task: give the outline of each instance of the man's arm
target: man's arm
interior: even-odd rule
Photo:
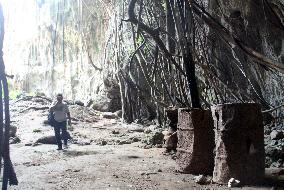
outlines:
[[[53,113],[54,111],[54,107],[56,106],[57,102],[53,102],[50,107],[49,110],[49,112]]]
[[[54,106],[52,106],[49,108],[49,112],[52,113],[54,112]]]

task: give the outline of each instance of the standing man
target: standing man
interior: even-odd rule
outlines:
[[[71,125],[71,119],[69,110],[67,104],[63,103],[63,95],[61,94],[57,94],[56,99],[57,97],[57,102],[54,102],[51,107],[50,110],[51,114],[54,114],[55,123],[54,124],[54,128],[56,140],[58,147],[57,151],[58,150],[62,150],[62,144],[60,131],[62,131],[62,138],[64,142],[64,148],[67,148],[67,142],[68,138],[67,129],[67,118],[68,120],[68,124]]]

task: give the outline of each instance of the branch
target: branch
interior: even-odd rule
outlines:
[[[244,43],[228,30],[200,6],[193,0],[189,0],[189,4],[192,6],[193,10],[194,13],[198,16],[210,27],[216,30],[219,34],[219,35],[224,37],[227,41],[231,43],[232,48],[234,48],[234,46],[238,46],[245,53],[251,57],[258,63],[265,66],[275,69],[282,73],[284,73],[284,63],[277,63],[258,52],[254,50],[250,47],[244,44]]]
[[[138,26],[139,24],[140,29],[144,31],[149,35],[150,35],[155,42],[159,48],[167,58],[171,60],[171,61],[182,74],[185,75],[184,71],[182,69],[176,62],[172,57],[171,53],[168,51],[165,45],[161,39],[160,39],[158,30],[155,30],[151,28],[142,22],[137,19],[134,11],[137,0],[131,0],[131,1],[129,4],[128,12],[129,18],[128,20],[132,23]]]
[[[33,107],[28,107],[28,108],[20,112],[21,113],[23,113],[29,110],[36,110],[34,111],[43,110],[48,110],[49,108],[49,106],[36,107],[32,106]]]
[[[103,69],[96,66],[93,62],[90,54],[89,51],[87,52],[88,56],[89,63],[93,66],[95,70],[97,70],[101,72]]]
[[[126,73],[122,70],[120,69],[119,73],[132,88],[136,90],[140,90],[139,91],[141,94],[140,98],[147,104],[147,98],[148,100],[149,96],[151,93],[144,88],[142,88],[137,84],[133,81],[132,81],[131,77],[129,77],[127,73]],[[169,106],[165,103],[159,100],[153,96],[149,97],[151,98],[152,98],[154,102],[158,103],[158,104],[163,107],[167,107]]]
[[[284,107],[284,104],[281,105],[276,107],[268,110],[262,111],[262,113],[267,113],[272,112],[276,110],[282,108],[280,107]]]

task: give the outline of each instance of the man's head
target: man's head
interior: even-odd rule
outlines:
[[[63,95],[60,93],[56,95],[57,100],[58,102],[62,102],[63,98]]]

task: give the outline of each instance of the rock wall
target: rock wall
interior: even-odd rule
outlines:
[[[281,20],[283,18],[283,13],[279,12],[277,13],[278,8],[283,9],[283,4],[279,1],[272,1],[272,0],[260,2],[256,0],[243,1],[223,0],[220,1],[212,0],[210,2],[210,10],[213,16],[229,30],[235,37],[254,50],[262,54],[266,57],[278,63],[282,63],[284,59],[283,43],[284,35],[284,26]],[[220,69],[218,74],[225,84],[226,84],[231,88],[240,91],[239,94],[240,99],[247,101],[251,100],[250,98],[262,104],[263,109],[279,105],[283,100],[283,92],[279,89],[283,89],[283,74],[272,71],[266,67],[256,64],[252,58],[244,54],[243,51],[237,48],[227,48],[229,46],[219,40],[217,40],[219,36],[212,31],[213,43],[211,44],[213,51],[212,61],[216,63]],[[218,61],[214,58],[218,57]]]
[[[47,96],[52,96],[61,91],[67,99],[79,99],[85,101],[101,96],[105,97],[109,88],[105,86],[104,79],[113,80],[114,78],[112,71],[114,65],[106,59],[105,51],[109,40],[113,34],[109,32],[108,28],[114,15],[113,6],[115,5],[114,1],[103,1],[97,2],[89,0],[80,1],[74,0],[53,0],[49,1],[39,0],[24,2],[14,0],[4,2],[3,6],[4,8],[6,25],[5,46],[4,52],[7,73],[16,76],[10,82],[12,91],[15,90],[24,91],[32,93],[37,92],[44,92]]]

